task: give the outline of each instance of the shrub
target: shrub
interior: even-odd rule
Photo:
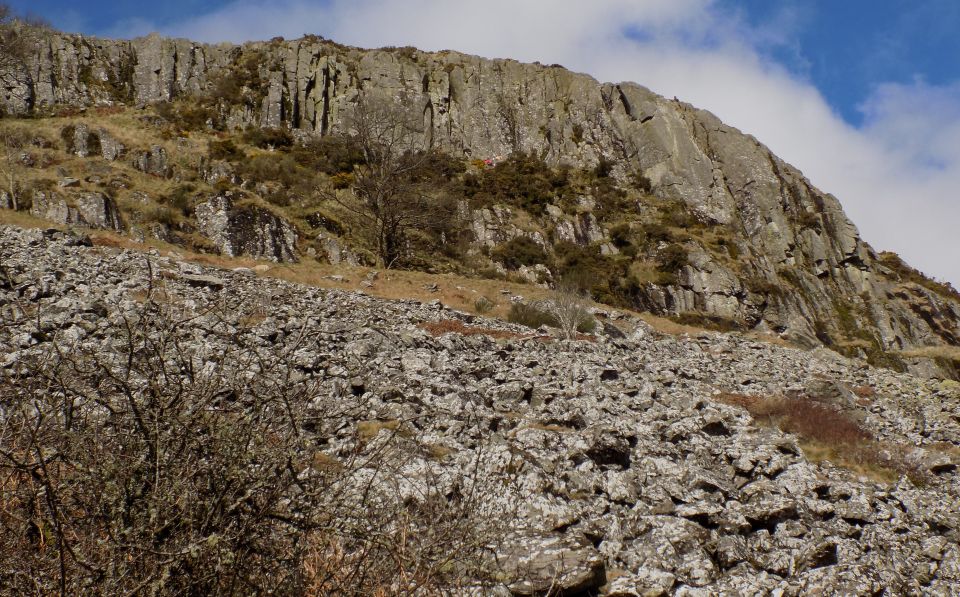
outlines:
[[[261,66],[266,60],[265,54],[257,50],[251,51],[243,51],[236,49],[232,64],[214,78],[211,93],[211,98],[216,101],[220,101],[230,104],[243,104],[255,106],[265,97],[267,90],[267,83],[260,74]]]
[[[735,320],[716,315],[694,312],[684,312],[670,318],[675,322],[685,325],[723,332],[727,332],[736,331],[742,329],[743,325]]]
[[[414,587],[425,594],[456,594],[459,582],[491,583],[483,554],[514,523],[509,511],[496,520],[483,513],[493,494],[511,490],[511,481],[504,475],[455,470],[438,472],[450,485],[408,473],[430,444],[417,436],[416,421],[358,424],[360,442],[346,455],[319,451],[341,425],[363,420],[371,405],[362,393],[337,396],[326,390],[321,377],[302,375],[289,350],[264,349],[261,338],[241,332],[218,315],[244,308],[240,302],[205,305],[202,324],[190,308],[172,303],[152,284],[141,300],[123,308],[123,321],[110,331],[117,343],[83,343],[64,350],[53,340],[0,373],[0,412],[4,413],[0,449],[0,524],[4,530],[0,560],[6,594],[169,594],[173,595],[304,594],[353,596],[387,594],[385,588]],[[201,331],[229,341],[229,351],[196,342]],[[457,499],[445,497],[452,486]]]
[[[491,258],[501,263],[509,269],[515,270],[522,266],[530,266],[547,263],[549,258],[542,247],[527,236],[519,236],[491,250]]]
[[[893,479],[905,473],[916,483],[924,482],[924,473],[907,459],[905,446],[881,443],[860,423],[845,411],[807,396],[790,397],[778,396],[759,396],[729,393],[720,393],[714,397],[717,401],[746,409],[757,421],[797,435],[804,441],[804,449],[812,454],[822,454],[837,463],[850,468],[865,469],[877,476]]]
[[[641,233],[645,244],[652,244],[662,242],[672,242],[674,237],[671,231],[664,224],[656,222],[642,224]]]
[[[489,204],[500,202],[516,205],[536,215],[542,215],[547,205],[556,201],[567,192],[570,183],[566,169],[553,170],[541,159],[532,154],[518,152],[491,168],[485,169],[477,175],[469,175],[464,178],[464,192],[478,204]]]
[[[339,135],[330,135],[310,139],[301,146],[295,147],[290,153],[301,166],[330,175],[334,175],[343,172],[352,172],[354,167],[364,163],[364,156],[359,145],[350,137]]]
[[[617,248],[622,250],[632,244],[632,232],[629,224],[624,223],[616,226],[610,229],[610,235],[611,241]]]
[[[555,327],[559,327],[559,323],[554,315],[549,311],[537,305],[530,303],[513,303],[508,314],[508,321],[538,330],[542,326]]]
[[[304,177],[298,176],[298,166],[295,160],[287,154],[275,153],[257,155],[238,163],[238,174],[245,180],[255,183],[276,182],[288,188],[292,187]]]
[[[250,127],[243,133],[243,137],[244,142],[262,149],[274,148],[275,149],[285,149],[292,146],[294,142],[292,134],[287,129]]]
[[[234,162],[238,162],[244,160],[246,156],[243,151],[238,148],[233,140],[228,139],[221,141],[211,141],[209,144],[209,155],[211,159],[218,160],[224,160]]]
[[[658,268],[662,271],[675,274],[688,264],[688,252],[684,246],[676,243],[669,245],[660,251]]]
[[[475,300],[474,304],[474,308],[477,313],[481,314],[485,314],[489,313],[496,307],[496,303],[483,295]]]
[[[184,216],[188,216],[192,214],[193,206],[193,195],[197,188],[190,184],[176,186],[162,201],[167,205],[181,212]]]
[[[144,221],[151,222],[156,222],[171,227],[177,223],[177,216],[175,211],[165,206],[156,206],[147,209],[143,214]]]
[[[935,293],[945,297],[960,301],[960,293],[948,282],[940,282],[932,279],[905,263],[900,256],[892,252],[881,252],[880,257],[881,264],[891,270],[893,277],[898,281],[915,283]]]
[[[653,188],[652,181],[639,170],[634,172],[630,176],[630,182],[634,188],[648,194],[652,192]]]
[[[341,190],[349,188],[354,184],[355,180],[354,174],[350,172],[341,172],[331,176],[330,181],[333,188],[337,190]]]
[[[200,100],[193,99],[174,102],[161,102],[153,105],[155,112],[162,118],[174,126],[187,131],[202,130],[210,128],[218,128],[219,122],[219,114],[215,108],[204,103]]]
[[[588,294],[583,288],[580,282],[567,278],[560,283],[552,294],[547,308],[557,321],[557,325],[568,340],[575,339],[578,332],[594,331],[596,324],[588,309],[589,303]]]
[[[309,214],[305,217],[308,224],[314,228],[319,229],[323,229],[336,235],[340,236],[344,234],[345,228],[339,220],[322,211],[316,211]]]
[[[612,172],[615,165],[614,161],[602,156],[601,156],[594,170],[594,175],[599,178],[607,178]]]

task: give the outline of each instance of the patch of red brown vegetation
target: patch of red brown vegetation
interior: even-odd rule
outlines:
[[[449,333],[454,333],[467,336],[483,335],[497,339],[516,339],[528,337],[515,332],[481,327],[468,326],[463,322],[459,320],[450,319],[433,322],[427,322],[421,323],[418,327],[425,330],[436,337]]]
[[[95,114],[99,116],[109,116],[123,113],[126,111],[126,107],[121,105],[116,105],[112,106],[101,106],[94,109]]]
[[[748,411],[758,423],[778,428],[785,432],[798,436],[803,442],[805,451],[811,459],[829,459],[840,465],[892,481],[900,474],[907,474],[914,482],[923,481],[923,473],[907,461],[906,455],[908,448],[903,445],[882,443],[849,413],[831,405],[806,397],[762,396],[733,393],[721,393],[712,397],[718,402],[742,408]]]

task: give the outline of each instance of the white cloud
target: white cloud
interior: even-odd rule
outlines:
[[[747,27],[738,14],[721,14],[712,0],[495,0],[465,2],[449,0],[331,0],[325,3],[302,0],[239,0],[216,12],[166,28],[165,33],[206,41],[238,41],[317,33],[344,43],[368,47],[413,45],[428,50],[451,49],[488,56],[560,64],[611,81],[630,80],[712,111],[729,124],[757,137],[785,160],[800,168],[817,186],[838,196],[865,238],[879,249],[895,249],[917,268],[960,286],[960,237],[955,230],[960,220],[960,84],[939,88],[919,81],[912,85],[880,85],[864,103],[865,125],[858,130],[842,120],[813,86],[766,57],[765,49],[780,42],[770,32],[792,26],[793,13],[779,13],[777,26]]]

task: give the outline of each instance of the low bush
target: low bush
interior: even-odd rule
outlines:
[[[469,326],[459,320],[443,320],[436,322],[426,322],[419,325],[420,328],[425,330],[433,336],[438,337],[449,333],[453,333],[466,336],[474,336],[481,335],[493,338],[506,339],[513,339],[522,338],[521,334],[514,332],[474,326]]]
[[[960,293],[948,282],[940,282],[932,279],[905,263],[900,256],[892,252],[882,252],[880,255],[880,262],[892,272],[893,277],[899,281],[915,283],[935,293],[945,297],[960,301]]]
[[[294,143],[294,139],[291,133],[287,129],[273,128],[269,128],[249,127],[243,134],[242,138],[244,142],[262,149],[285,149],[291,147]]]
[[[532,154],[515,153],[492,168],[485,169],[475,175],[471,173],[464,177],[463,193],[476,205],[488,205],[500,202],[518,206],[535,215],[542,215],[547,205],[561,200],[564,195],[571,192],[568,170],[562,169],[554,170],[541,159]]]
[[[237,164],[237,172],[243,180],[255,183],[276,182],[287,188],[293,187],[301,180],[307,176],[300,175],[297,162],[290,155],[281,153],[267,153],[253,156]]]
[[[230,139],[219,141],[210,141],[208,153],[210,158],[216,160],[223,160],[233,162],[240,162],[246,158],[245,153],[236,145],[234,141]]]
[[[660,251],[658,258],[658,267],[661,271],[675,274],[688,264],[689,255],[686,249],[682,244],[675,243],[669,245]]]
[[[0,412],[4,412],[0,448],[0,581],[7,595],[172,595],[303,594],[356,596],[396,594],[461,594],[464,583],[490,588],[494,573],[485,552],[514,524],[509,512],[495,520],[486,513],[495,487],[499,498],[513,483],[504,475],[455,470],[425,477],[408,473],[432,444],[417,431],[417,421],[364,423],[371,408],[362,392],[338,396],[328,390],[321,377],[303,375],[293,360],[293,348],[264,349],[262,340],[218,316],[246,308],[242,301],[204,306],[202,325],[191,310],[154,286],[123,308],[123,321],[110,331],[117,342],[76,344],[66,351],[53,340],[0,373]],[[358,443],[350,452],[328,454],[321,450],[342,425],[357,421]],[[230,349],[196,342],[202,332],[225,339]],[[457,489],[456,500],[445,497],[450,486]]]
[[[559,327],[559,323],[556,317],[548,310],[538,305],[530,303],[515,303],[511,305],[508,315],[508,321],[534,329],[538,329],[542,326],[555,327]]]
[[[474,301],[474,308],[477,313],[481,314],[485,314],[489,313],[496,307],[496,303],[490,299],[484,296],[481,296]]]
[[[727,332],[740,330],[744,328],[743,324],[737,321],[716,315],[694,312],[684,312],[669,318],[674,321],[683,325],[698,327],[715,331]]]
[[[532,266],[538,264],[545,264],[549,262],[549,258],[543,248],[529,237],[519,236],[491,250],[491,258],[501,263],[509,269],[515,270],[522,266]]]
[[[352,172],[354,167],[364,163],[364,157],[359,145],[351,138],[340,135],[329,135],[321,137],[312,138],[302,145],[294,148],[290,153],[301,166],[330,175],[346,172]]]

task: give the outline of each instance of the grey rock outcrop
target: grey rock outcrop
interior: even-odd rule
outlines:
[[[156,144],[149,150],[141,150],[135,153],[132,164],[137,170],[162,178],[169,178],[172,174],[172,169],[168,161],[167,153],[165,148]]]
[[[101,151],[101,156],[108,161],[115,161],[122,157],[126,151],[125,145],[104,129],[99,129],[98,134]]]
[[[208,92],[220,77],[236,75],[232,70],[241,56],[252,56],[260,66],[257,83],[266,93],[256,102],[227,108],[229,126],[288,126],[299,134],[329,134],[343,130],[343,116],[361,91],[403,96],[424,111],[424,134],[432,145],[459,156],[485,158],[522,150],[542,155],[549,163],[594,167],[602,158],[613,162],[612,176],[622,180],[635,171],[645,175],[658,198],[682,202],[699,220],[730,230],[735,238],[740,272],[699,257],[671,286],[645,286],[643,305],[669,315],[693,309],[712,317],[732,318],[744,326],[761,326],[802,345],[834,344],[853,336],[862,355],[926,345],[955,344],[960,335],[960,307],[955,301],[904,285],[884,267],[833,196],[818,190],[796,169],[780,160],[756,139],[720,122],[714,115],[678,101],[666,99],[634,83],[603,83],[559,67],[480,58],[454,52],[427,53],[348,48],[313,37],[240,46],[208,45],[151,36],[130,41],[103,40],[52,33],[41,38],[28,64],[27,90],[6,96],[7,108],[16,113],[63,104],[86,105],[130,101],[143,104]],[[522,233],[494,210],[468,215],[478,244],[491,246]],[[557,221],[558,239],[604,243],[602,231],[588,214]],[[154,150],[134,158],[138,168],[163,177],[171,173],[164,157]],[[747,280],[763,280],[767,291],[745,288]],[[607,242],[604,254],[616,253]]]
[[[101,193],[75,193],[65,196],[56,193],[39,191],[34,194],[32,206],[30,211],[32,215],[61,224],[70,224],[102,229],[123,230],[123,224],[120,218],[119,212],[113,199]]]
[[[291,224],[264,208],[252,205],[237,206],[232,198],[221,195],[196,206],[196,217],[200,232],[214,243],[222,254],[229,256],[247,256],[279,262],[294,262],[298,260],[296,251],[297,233]]]

